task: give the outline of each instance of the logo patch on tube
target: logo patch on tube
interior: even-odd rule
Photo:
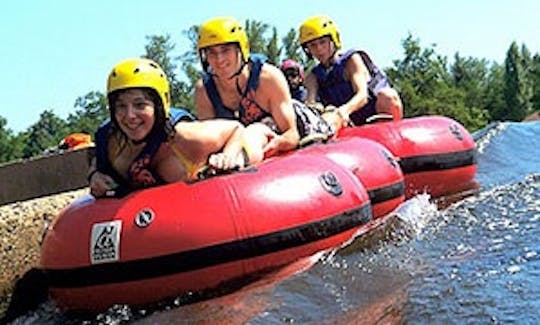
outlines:
[[[91,263],[94,264],[109,262],[118,261],[120,257],[120,236],[122,221],[117,219],[116,221],[106,222],[95,224],[93,225],[91,234],[90,251],[90,255]]]

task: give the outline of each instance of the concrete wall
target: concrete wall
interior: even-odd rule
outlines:
[[[90,158],[94,153],[94,148],[88,148],[79,150],[61,153],[59,154],[5,165],[0,167],[0,205],[73,190],[87,186],[87,175]]]

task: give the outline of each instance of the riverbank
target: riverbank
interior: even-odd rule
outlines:
[[[46,230],[62,209],[75,199],[88,193],[88,188],[81,189],[25,201],[17,202],[0,206],[0,316],[3,315],[9,303],[11,292],[16,281],[29,270],[39,265],[40,246]]]

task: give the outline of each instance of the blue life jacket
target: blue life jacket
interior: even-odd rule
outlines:
[[[358,53],[361,57],[369,72],[371,79],[368,83],[368,89],[369,95],[373,97],[384,87],[389,86],[387,79],[383,72],[374,64],[367,53],[363,51],[354,49],[350,49],[337,59],[330,68],[326,68],[320,63],[312,70],[317,79],[318,85],[318,94],[319,99],[325,106],[329,105],[340,106],[350,100],[355,93],[350,81],[345,79],[344,71],[347,61],[353,54]]]
[[[303,86],[301,85],[295,90],[291,92],[291,94],[292,98],[297,100],[301,102],[305,102],[307,98],[307,89]]]
[[[108,144],[109,138],[115,128],[108,118],[98,129],[95,134],[96,152],[96,164],[97,170],[112,177],[119,186],[122,192],[127,192],[132,189],[162,184],[164,183],[157,173],[149,167],[153,158],[159,149],[162,143],[166,141],[168,136],[165,128],[160,129],[149,138],[140,154],[136,157],[130,165],[128,173],[128,180],[124,179],[113,167],[108,156]],[[170,108],[169,127],[174,128],[174,125],[183,120],[194,120],[195,118],[190,112],[184,109],[174,108]],[[134,164],[139,164],[140,169],[147,169],[152,179],[148,184],[137,184],[132,181],[132,168]]]
[[[245,125],[247,125],[260,120],[270,114],[262,109],[259,105],[250,98],[250,92],[254,91],[258,88],[260,75],[263,64],[267,61],[267,57],[261,54],[251,54],[248,61],[252,63],[246,89],[242,94],[242,99],[238,110],[230,109],[224,106],[211,73],[205,73],[202,79],[208,96],[214,108],[216,117],[219,118],[233,119],[238,120]]]

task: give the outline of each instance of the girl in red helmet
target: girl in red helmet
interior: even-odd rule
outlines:
[[[280,68],[287,80],[291,94],[292,98],[304,103],[307,98],[307,91],[304,85],[304,69],[302,65],[295,61],[291,59],[286,59],[281,64]]]

